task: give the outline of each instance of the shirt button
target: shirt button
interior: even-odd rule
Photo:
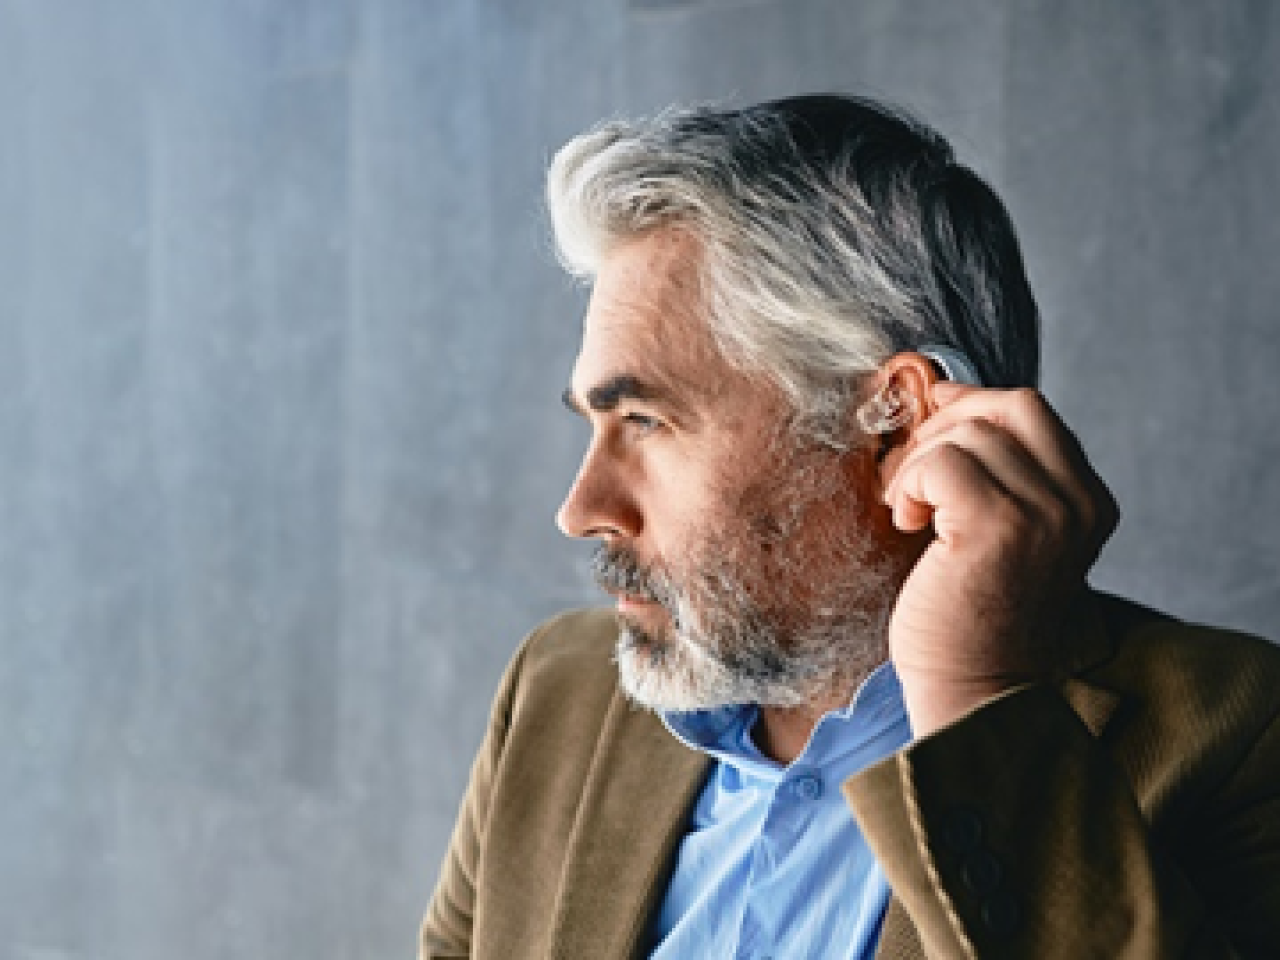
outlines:
[[[822,793],[822,781],[816,776],[808,774],[796,778],[792,783],[791,787],[793,794],[801,800],[812,801],[818,799]]]

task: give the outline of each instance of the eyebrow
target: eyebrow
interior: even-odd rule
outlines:
[[[632,400],[670,402],[670,396],[658,387],[648,384],[633,376],[623,374],[614,376],[589,389],[586,394],[586,406],[591,410],[598,412],[613,411],[622,400]],[[585,415],[586,411],[581,403],[574,394],[572,388],[566,388],[562,395],[562,401],[568,409],[581,415]]]

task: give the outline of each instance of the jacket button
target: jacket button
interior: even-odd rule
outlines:
[[[1001,936],[1009,936],[1019,927],[1021,918],[1021,910],[1015,897],[1006,891],[1001,891],[992,894],[982,906],[981,915],[983,922],[992,933]]]
[[[1003,875],[1003,870],[1000,863],[991,853],[984,849],[976,849],[966,856],[961,867],[961,877],[964,884],[972,891],[979,894],[991,892],[999,886]]]

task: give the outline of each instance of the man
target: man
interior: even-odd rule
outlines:
[[[1189,626],[1087,589],[1085,577],[1119,514],[1076,441],[1034,389],[1038,365],[1037,317],[1010,223],[997,197],[930,131],[867,100],[805,96],[735,111],[695,110],[598,128],[565,146],[550,169],[548,196],[558,242],[568,268],[595,283],[566,403],[591,424],[591,442],[558,519],[567,535],[598,539],[595,570],[617,611],[567,614],[532,634],[507,672],[422,933],[423,957],[1280,957],[1280,655],[1262,641]]]

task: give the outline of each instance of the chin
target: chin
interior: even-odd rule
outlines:
[[[619,617],[620,629],[615,658],[619,672],[619,683],[624,693],[637,704],[657,712],[685,712],[718,708],[754,700],[750,693],[742,688],[741,679],[695,642],[674,631],[668,622],[661,631],[648,631],[635,618]]]
[[[688,663],[691,658],[688,644],[672,634],[668,625],[663,631],[649,630],[634,617],[619,615],[620,629],[615,656],[621,689],[635,703],[655,711],[686,711],[702,709],[707,706],[705,694],[700,691]]]
[[[673,676],[665,666],[655,662],[652,656],[644,649],[630,647],[619,651],[617,657],[620,687],[629,699],[638,705],[657,712],[684,712],[707,709],[710,705],[684,682]]]

